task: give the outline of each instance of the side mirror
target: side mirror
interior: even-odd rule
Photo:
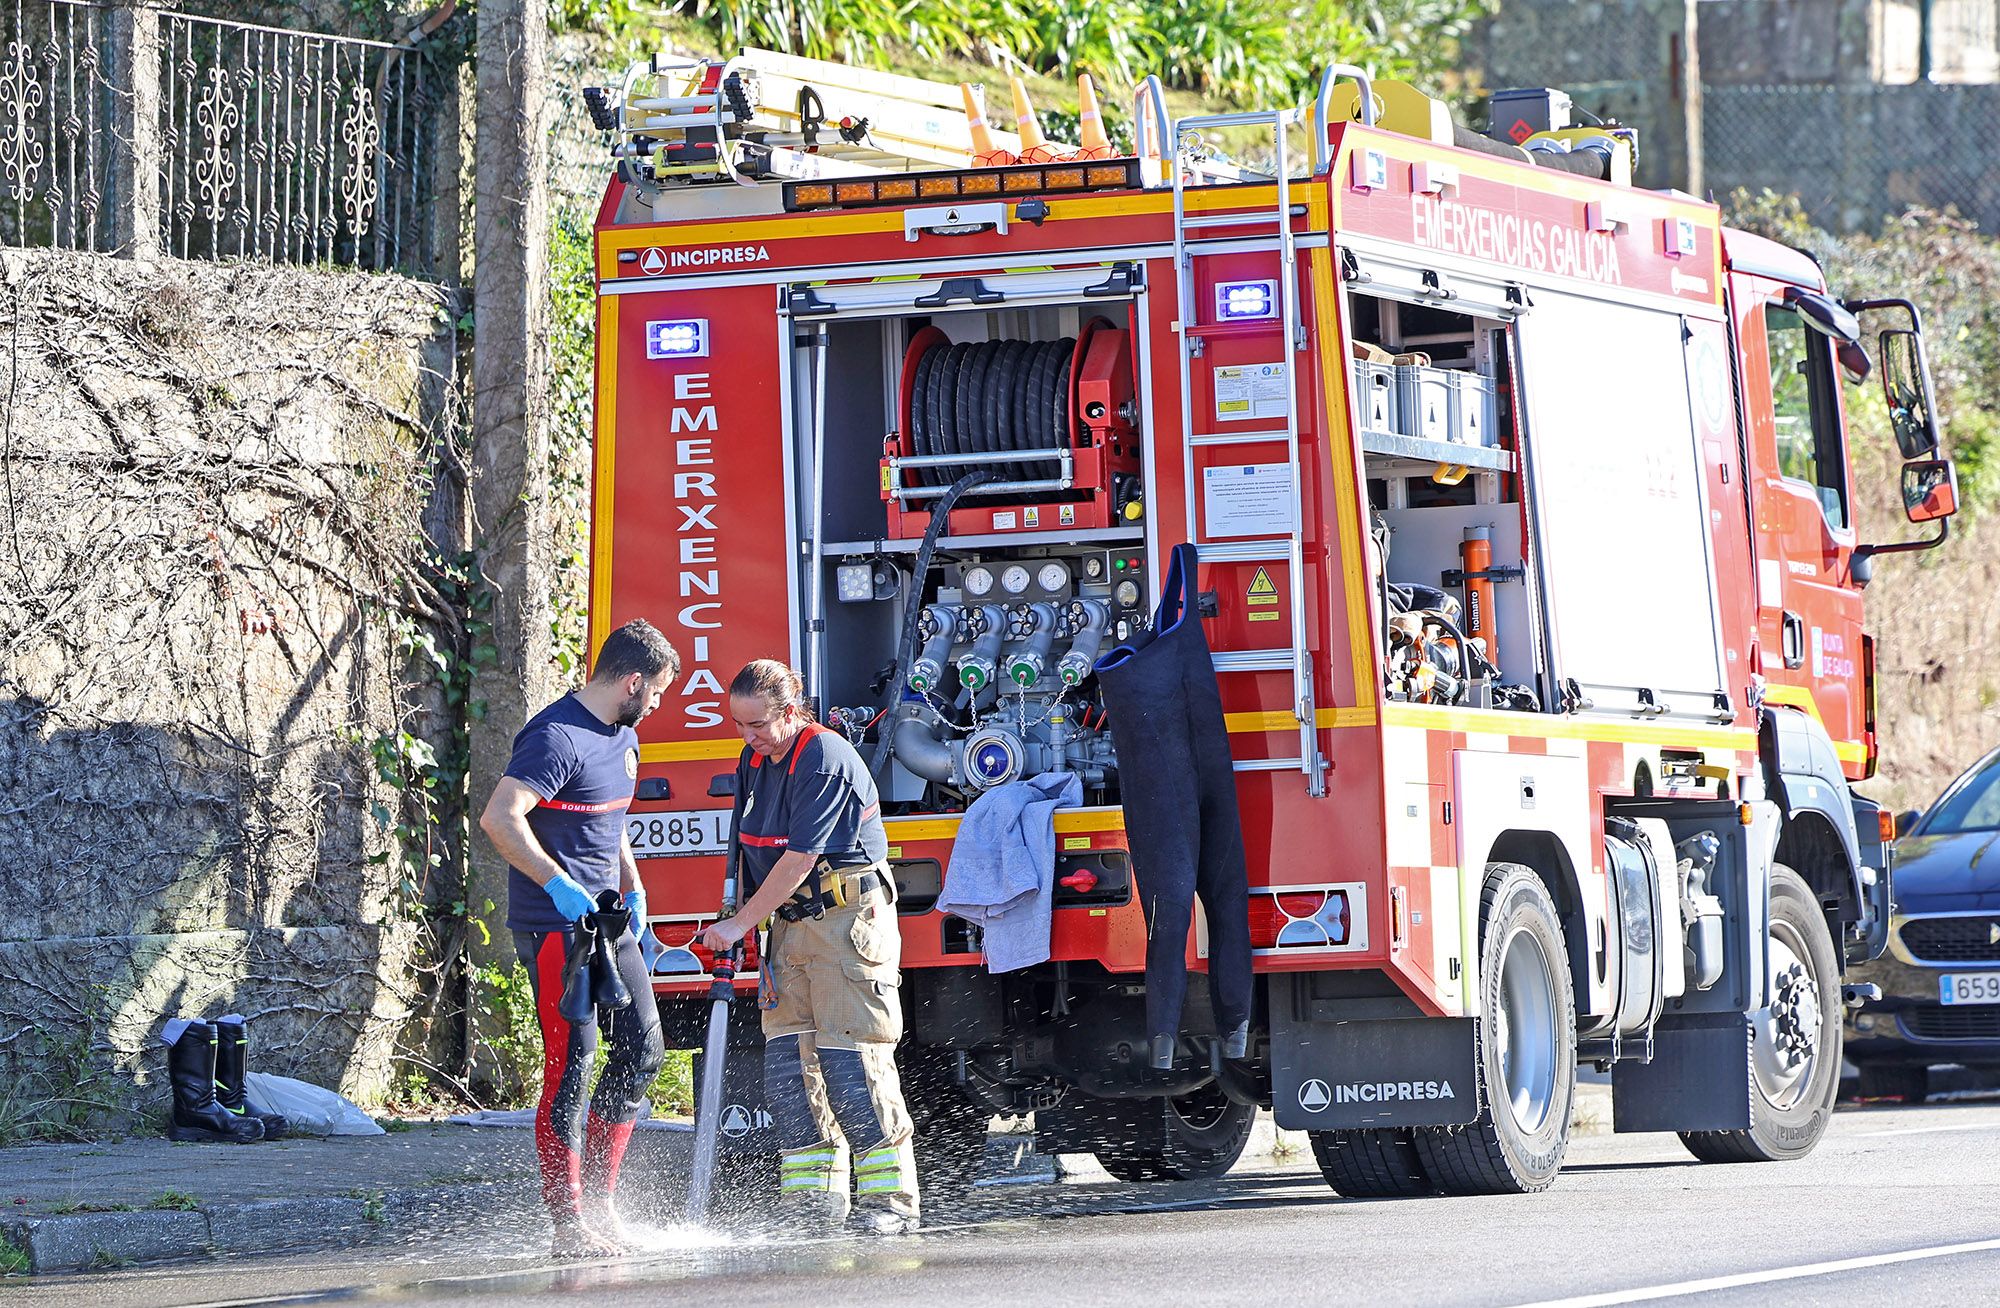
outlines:
[[[1908,833],[1921,816],[1921,810],[1909,809],[1895,815],[1894,822],[1894,830],[1896,838],[1900,838]]]
[[[1910,329],[1891,329],[1881,332],[1879,342],[1882,361],[1882,379],[1896,442],[1904,459],[1921,459],[1937,450],[1940,442],[1936,423],[1928,369],[1920,334]]]
[[[1858,342],[1861,332],[1859,321],[1853,312],[1822,295],[1794,286],[1785,288],[1782,298],[1784,305],[1798,313],[1806,326],[1839,342]]]
[[[1954,464],[1949,459],[1915,460],[1905,464],[1902,471],[1901,489],[1906,515],[1912,523],[1922,523],[1951,517],[1958,509],[1958,491]]]

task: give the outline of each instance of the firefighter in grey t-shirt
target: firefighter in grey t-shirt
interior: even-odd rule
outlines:
[[[859,1215],[867,1230],[890,1235],[915,1228],[919,1212],[910,1123],[892,1053],[903,1032],[895,893],[876,786],[858,753],[842,736],[808,719],[798,675],[783,663],[762,659],[746,665],[730,686],[731,715],[747,744],[736,774],[743,802],[737,834],[745,886],[756,888],[737,914],[707,929],[704,945],[725,952],[768,916],[772,922],[763,966],[766,1095],[781,1144],[780,1198],[822,1219],[842,1220],[848,1209],[849,1154]]]

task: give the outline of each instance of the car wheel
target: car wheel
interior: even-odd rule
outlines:
[[[1683,1143],[1697,1158],[1711,1162],[1777,1161],[1801,1157],[1813,1150],[1830,1120],[1838,1088],[1843,1036],[1839,964],[1827,923],[1815,896],[1794,870],[1774,864],[1770,891],[1769,940],[1766,951],[1771,1005],[1752,1014],[1751,1069],[1751,1125],[1747,1130],[1680,1132]]]
[[[1922,1104],[1929,1094],[1929,1068],[1921,1065],[1865,1064],[1859,1067],[1858,1094],[1862,1099],[1897,1099],[1908,1104]]]

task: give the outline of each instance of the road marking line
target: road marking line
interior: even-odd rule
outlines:
[[[1686,1296],[1722,1290],[1969,1253],[2000,1250],[2000,1238],[1802,1265],[1759,1272],[1752,1272],[1523,1305],[1522,1308],[1591,1308]]]
[[[1989,1124],[1958,1124],[1922,1127],[1902,1128],[1846,1133],[1840,1134],[1837,1139],[1846,1140],[1944,1132],[1976,1130],[1990,1131],[1993,1127]]]

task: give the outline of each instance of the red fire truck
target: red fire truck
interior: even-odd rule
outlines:
[[[1309,1136],[1328,1182],[1346,1195],[1536,1191],[1560,1170],[1579,1063],[1610,1070],[1616,1130],[1676,1132],[1702,1160],[1789,1159],[1811,1149],[1827,1125],[1840,1065],[1844,967],[1882,951],[1890,894],[1879,808],[1852,789],[1876,768],[1871,651],[1860,600],[1876,556],[1942,541],[1956,486],[1939,450],[1916,310],[1906,302],[1839,303],[1808,256],[1723,225],[1713,204],[1631,186],[1632,134],[1570,125],[1556,92],[1498,97],[1493,138],[1469,135],[1419,91],[1336,68],[1307,107],[1169,120],[1157,82],[1139,88],[1133,156],[975,137],[962,89],[749,50],[733,60],[649,60],[589,99],[618,156],[595,229],[599,297],[591,641],[638,615],[660,624],[688,659],[682,681],[644,726],[640,791],[629,824],[662,943],[657,992],[674,1043],[694,1047],[708,982],[691,938],[719,909],[735,755],[724,686],[745,660],[777,655],[801,667],[817,711],[877,765],[900,900],[909,1038],[900,1055],[933,1191],[970,1180],[992,1114],[1031,1115],[1041,1149],[1092,1153],[1119,1178],[1209,1175],[1238,1157],[1258,1105]],[[1186,947],[1195,986],[1170,1070],[1146,1056],[1143,918],[1120,792],[1150,761],[1117,756],[1091,659],[1145,627],[1171,550],[1198,547],[1198,607],[1220,684],[1249,864],[1257,1007],[1248,1057],[1225,1058],[1199,999],[1207,940],[1199,913]],[[1058,769],[1080,777],[1085,804],[1057,812],[1050,962],[994,975],[971,923],[936,911],[962,813],[989,788]],[[1937,521],[1936,536],[1873,544],[1857,538],[1842,392],[1871,366],[1886,386],[1912,522]],[[740,1021],[726,1070],[725,1146],[768,1157],[753,1021]]]

